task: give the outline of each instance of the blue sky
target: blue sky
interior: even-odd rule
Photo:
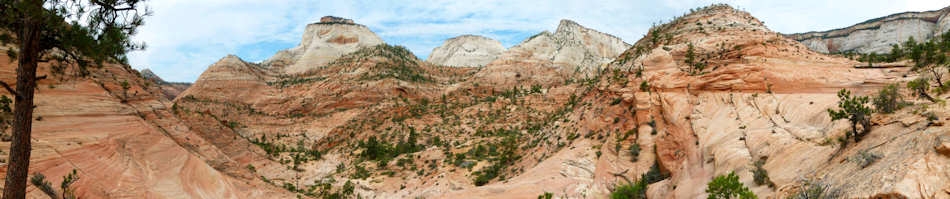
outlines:
[[[422,59],[446,39],[465,34],[481,35],[501,41],[507,48],[541,31],[555,29],[560,19],[571,19],[587,27],[617,36],[629,43],[639,40],[650,26],[686,13],[689,9],[715,3],[727,3],[750,13],[764,22],[772,30],[784,33],[793,33],[844,27],[870,19],[900,12],[935,10],[950,5],[946,0],[779,0],[733,0],[717,1],[695,0],[579,0],[525,1],[499,0],[459,1],[370,1],[356,0],[334,1],[278,0],[154,0],[147,3],[154,13],[133,39],[147,43],[147,50],[130,53],[130,60],[133,67],[138,69],[149,68],[168,81],[193,82],[207,67],[228,54],[234,54],[247,61],[258,62],[266,59],[278,51],[298,45],[305,25],[319,20],[323,16],[330,15],[354,19],[357,23],[364,24],[390,44],[405,46]]]

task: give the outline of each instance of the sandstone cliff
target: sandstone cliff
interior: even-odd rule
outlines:
[[[791,34],[786,36],[802,43],[812,50],[823,53],[833,53],[853,51],[859,53],[888,53],[891,49],[891,45],[903,43],[910,37],[914,37],[918,41],[925,41],[950,30],[950,7],[938,10],[923,12],[910,12],[895,14],[866,21],[849,27],[826,31]]]
[[[432,63],[442,65],[462,67],[481,67],[496,59],[501,54],[506,50],[500,42],[489,38],[473,35],[463,35],[446,40],[441,46],[437,47],[432,51],[427,60]]]
[[[550,85],[563,83],[569,80],[589,78],[593,77],[595,73],[604,69],[606,64],[610,62],[626,49],[630,48],[629,44],[614,36],[584,27],[570,20],[562,20],[554,33],[546,31],[536,34],[506,51],[477,74],[477,81],[491,85],[502,87],[510,87],[514,85],[526,85],[539,84]]]
[[[382,39],[368,29],[366,26],[352,23],[352,20],[346,19],[336,19],[333,17],[326,17],[320,22],[307,25],[300,44],[296,47],[281,51],[264,62],[265,66],[283,69],[283,73],[292,74],[297,74],[304,73],[319,67],[326,66],[328,63],[341,56],[358,50],[362,48],[383,44]]]

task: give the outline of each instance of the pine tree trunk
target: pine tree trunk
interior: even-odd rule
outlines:
[[[15,102],[12,141],[10,149],[5,183],[3,193],[3,198],[8,199],[20,199],[25,198],[26,185],[28,176],[29,163],[31,150],[31,131],[34,91],[36,82],[36,74],[39,52],[39,34],[41,27],[37,23],[39,19],[31,18],[23,19],[25,22],[24,28],[17,34],[19,41],[19,50],[16,86]],[[33,6],[42,6],[41,2],[35,1],[30,3]]]

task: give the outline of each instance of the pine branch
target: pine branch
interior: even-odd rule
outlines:
[[[2,85],[10,94],[14,95],[17,100],[21,99],[20,95],[18,95],[16,91],[10,86],[5,82],[1,81],[0,80],[0,85]]]

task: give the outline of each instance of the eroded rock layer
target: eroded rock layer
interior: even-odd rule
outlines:
[[[129,67],[109,64],[99,68],[90,68],[89,76],[75,76],[71,67],[63,74],[51,74],[49,65],[41,64],[38,73],[50,77],[38,82],[36,94],[32,138],[33,142],[29,174],[42,174],[59,190],[59,184],[63,177],[75,169],[80,179],[70,187],[79,198],[249,198],[272,197],[289,198],[294,197],[290,192],[265,183],[251,173],[241,169],[242,161],[233,159],[190,130],[171,110],[172,103],[165,97],[161,88]],[[16,64],[4,56],[0,56],[0,81],[14,82]],[[50,198],[31,184],[27,189],[29,198]],[[0,142],[0,154],[6,158],[10,144],[8,138]],[[9,127],[2,137],[9,137]],[[7,172],[4,164],[0,172]]]
[[[926,41],[948,31],[950,27],[950,6],[939,10],[924,12],[906,12],[869,20],[849,27],[827,31],[792,34],[786,36],[802,43],[812,50],[823,53],[853,52],[862,53],[889,53],[893,44],[901,44],[911,37],[918,41]]]

